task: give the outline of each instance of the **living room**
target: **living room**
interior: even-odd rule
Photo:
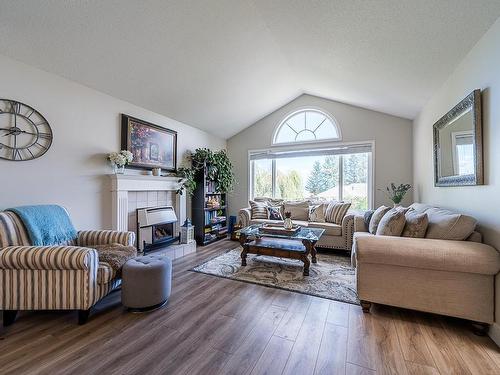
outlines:
[[[500,373],[500,220],[493,209],[499,201],[498,136],[500,72],[500,3],[496,1],[258,1],[133,1],[47,2],[0,1],[0,311],[0,370],[1,374],[138,373],[179,374],[321,374],[493,374]]]

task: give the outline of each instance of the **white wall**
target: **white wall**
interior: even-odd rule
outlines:
[[[412,179],[412,160],[411,121],[397,117],[309,95],[302,95],[231,138],[227,142],[228,153],[234,165],[238,184],[229,199],[230,213],[234,215],[239,209],[248,205],[248,150],[263,149],[271,146],[273,132],[283,118],[292,111],[304,107],[312,107],[321,109],[332,115],[338,122],[341,128],[343,138],[341,142],[375,141],[375,188],[382,188],[391,182],[400,183],[410,183]],[[382,192],[375,191],[375,206],[389,203]],[[411,191],[406,198],[405,202],[411,202]]]
[[[497,210],[500,205],[500,60],[500,18],[482,38],[459,65],[440,90],[434,94],[413,123],[414,184],[416,185],[416,200],[455,209],[475,216],[480,222],[479,230],[483,233],[485,242],[500,249],[500,217]],[[432,133],[433,124],[462,99],[476,88],[483,90],[482,96],[483,112],[483,129],[485,176],[485,185],[472,187],[434,187],[433,180]],[[496,321],[500,322],[500,283],[497,276],[496,289]]]
[[[26,204],[55,203],[63,205],[69,210],[75,225],[78,229],[103,228],[111,228],[111,208],[110,195],[106,176],[111,170],[105,159],[106,153],[120,149],[120,114],[124,113],[178,131],[178,159],[188,150],[193,150],[198,147],[207,147],[217,149],[225,148],[226,144],[225,140],[208,134],[200,130],[99,92],[63,78],[37,69],[0,55],[0,98],[14,99],[34,107],[47,119],[51,126],[54,134],[53,144],[49,151],[40,158],[31,161],[17,162],[0,160],[0,209]]]

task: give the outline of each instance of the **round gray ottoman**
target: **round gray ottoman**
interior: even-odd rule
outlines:
[[[167,301],[170,295],[171,291],[172,262],[168,257],[153,255],[147,255],[128,260],[123,267],[122,272],[122,304],[133,311],[149,311],[163,306]]]

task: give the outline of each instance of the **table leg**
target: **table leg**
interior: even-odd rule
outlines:
[[[317,253],[315,245],[315,242],[311,242],[311,257],[312,263],[317,263]]]
[[[239,240],[242,247],[241,255],[241,264],[242,266],[246,266],[247,264],[246,260],[247,256],[247,250],[248,248],[247,239],[246,235],[242,234],[240,234],[240,238]]]
[[[305,254],[305,255],[302,259],[302,260],[304,264],[303,275],[305,276],[309,276],[309,274],[310,262],[307,254]]]
[[[309,254],[311,254],[311,242],[307,240],[302,240],[302,242],[306,250],[304,255],[301,260],[304,262],[304,268],[303,275],[305,276],[309,276],[310,261],[309,260]]]
[[[302,240],[302,242],[303,244],[306,249],[306,255],[307,257],[310,253],[311,257],[312,263],[317,263],[317,252],[315,247],[315,243],[317,242],[313,242],[309,240]]]

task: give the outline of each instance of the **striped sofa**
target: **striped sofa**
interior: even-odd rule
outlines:
[[[98,253],[92,246],[118,243],[125,246],[133,246],[135,238],[134,232],[120,232],[107,230],[87,231],[80,231],[73,241],[55,246],[31,246],[29,237],[21,221],[14,212],[5,211],[0,213],[0,310],[3,310],[3,324],[8,325],[13,323],[18,310],[79,310],[79,324],[85,323],[93,305],[122,283],[108,263],[98,261]]]

